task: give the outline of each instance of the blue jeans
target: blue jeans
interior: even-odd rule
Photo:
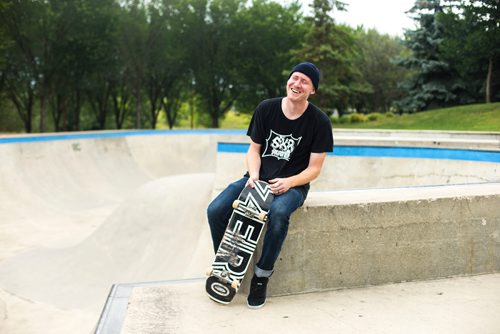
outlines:
[[[260,269],[260,276],[270,276],[274,269],[274,265],[278,257],[288,232],[289,220],[292,213],[303,204],[307,195],[308,186],[293,188],[283,194],[275,196],[268,215],[267,231],[265,235],[262,252],[261,256],[257,264],[257,269]],[[239,195],[245,186],[248,176],[243,178],[231,184],[212,201],[207,210],[208,222],[210,227],[213,243],[215,253],[220,244],[232,213],[232,203]]]

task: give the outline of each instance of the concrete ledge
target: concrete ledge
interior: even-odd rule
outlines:
[[[455,276],[500,272],[500,216],[497,211],[500,204],[500,182],[476,185],[430,187],[358,191],[343,191],[312,194],[306,204],[293,215],[288,237],[277,264],[275,273],[269,285],[269,295],[281,295],[409,281],[432,279]]]
[[[357,129],[353,130],[347,129],[334,129],[334,132],[336,144],[347,145],[363,145],[409,147],[440,147],[470,149],[485,150],[500,150],[500,134],[496,132],[449,131],[399,130],[363,130]]]
[[[326,157],[323,169],[319,177],[311,183],[311,190],[316,191],[379,188],[394,188],[420,186],[482,183],[500,181],[500,163],[492,162],[433,159],[416,159],[381,157],[335,156],[331,155]],[[219,152],[217,155],[215,191],[221,191],[231,182],[241,177],[245,168],[244,154]]]

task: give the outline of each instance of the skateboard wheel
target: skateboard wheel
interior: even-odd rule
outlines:
[[[232,205],[233,209],[237,209],[238,208],[240,203],[239,202],[238,200],[235,200]]]
[[[258,218],[260,219],[258,220],[265,221],[266,221],[267,217],[267,216],[264,212],[260,212]]]
[[[213,268],[211,267],[209,267],[206,272],[206,276],[211,276],[213,272]]]
[[[229,304],[235,295],[237,291],[233,288],[229,284],[225,282],[221,282],[217,277],[212,276],[207,278],[206,283],[206,290],[210,298],[215,301],[222,304]]]
[[[237,290],[239,286],[239,281],[237,280],[235,280],[231,282],[231,287],[236,290]]]

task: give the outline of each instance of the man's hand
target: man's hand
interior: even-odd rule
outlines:
[[[324,161],[326,156],[325,152],[321,153],[311,153],[309,164],[307,168],[299,174],[286,178],[276,178],[268,181],[271,185],[271,190],[275,195],[280,195],[288,191],[290,188],[300,186],[308,183],[315,179],[320,173]]]
[[[255,188],[255,182],[258,181],[259,178],[257,177],[258,178],[253,177],[249,177],[249,179],[247,181],[246,186],[250,186],[251,188]]]
[[[276,195],[280,195],[286,192],[293,186],[290,179],[288,178],[274,178],[276,179],[269,180],[271,191]]]

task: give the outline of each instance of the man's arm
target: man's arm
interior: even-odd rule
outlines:
[[[326,152],[322,153],[311,153],[309,163],[307,168],[300,173],[296,175],[286,178],[276,178],[269,181],[273,185],[271,186],[272,192],[276,194],[283,193],[287,191],[291,188],[307,184],[319,176],[326,156]]]
[[[246,156],[246,160],[247,168],[249,175],[249,179],[247,184],[254,188],[254,182],[259,180],[259,175],[261,163],[261,159],[260,155],[261,145],[256,143],[251,140],[250,146]]]

